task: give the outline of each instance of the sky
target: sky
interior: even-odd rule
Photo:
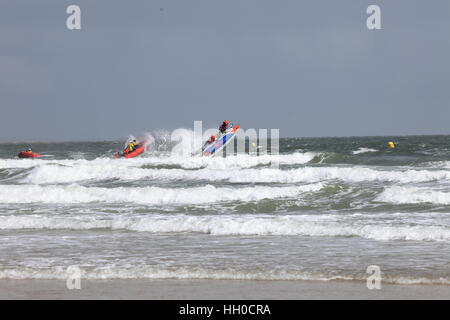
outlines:
[[[28,0],[0,1],[0,141],[46,141],[113,140],[156,130],[193,129],[193,120],[202,120],[205,128],[217,127],[224,118],[239,124],[243,128],[278,128],[282,137],[450,134],[450,0],[380,0],[307,0],[138,0],[132,1],[92,0]],[[68,30],[66,8],[73,3],[81,8],[81,30]],[[368,30],[366,8],[373,3],[381,8],[381,30]]]

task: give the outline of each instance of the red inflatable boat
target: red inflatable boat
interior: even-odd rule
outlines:
[[[143,153],[144,153],[145,149],[146,139],[138,144],[136,149],[132,152],[129,152],[129,150],[127,148],[123,150],[123,152],[122,153],[118,153],[114,155],[114,158],[118,158],[122,157],[127,158],[133,158]]]
[[[42,157],[42,155],[36,153],[24,151],[21,151],[18,155],[19,158],[33,158]]]

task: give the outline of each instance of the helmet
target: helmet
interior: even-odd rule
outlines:
[[[229,121],[228,120],[224,120],[223,123],[227,125],[229,124]]]
[[[26,150],[27,152],[31,152],[32,151],[31,148],[27,148]]]
[[[214,141],[216,137],[214,136],[216,135],[211,135],[210,140]]]

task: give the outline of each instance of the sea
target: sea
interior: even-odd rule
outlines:
[[[364,282],[378,269],[383,283],[450,285],[450,136],[283,138],[279,139],[279,153],[272,152],[270,145],[247,142],[246,151],[238,152],[236,146],[227,146],[227,152],[213,157],[193,156],[185,152],[179,153],[169,134],[157,134],[143,155],[132,159],[113,159],[113,154],[124,148],[124,141],[43,143],[0,143],[0,279],[66,279],[74,269],[79,271],[82,279],[151,279],[292,280],[343,280]],[[44,156],[36,159],[18,159],[16,153],[28,147]],[[388,148],[387,141],[395,142],[396,148]]]

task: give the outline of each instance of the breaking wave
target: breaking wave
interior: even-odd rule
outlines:
[[[105,217],[98,218],[82,216],[74,217],[20,216],[0,216],[0,229],[6,230],[23,229],[58,229],[81,230],[100,229],[125,230],[139,232],[162,233],[203,233],[218,236],[230,235],[249,236],[281,235],[290,236],[339,237],[357,237],[382,241],[402,240],[407,241],[450,241],[450,227],[437,225],[396,225],[369,223],[364,224],[360,223],[356,224],[341,218],[337,215],[326,214],[328,215],[297,215],[287,216],[265,215],[206,215],[202,216],[182,215],[153,215],[130,217],[131,216]]]
[[[88,180],[95,180],[118,179],[125,181],[148,179],[164,181],[185,180],[197,181],[202,180],[211,182],[218,181],[225,181],[233,183],[303,183],[336,180],[347,182],[361,182],[372,181],[405,183],[435,181],[450,181],[450,170],[415,170],[411,169],[390,171],[379,169],[360,167],[304,167],[292,169],[260,168],[253,168],[245,169],[245,165],[240,168],[217,169],[209,166],[196,170],[153,168],[148,166],[148,162],[143,165],[133,166],[123,166],[112,164],[107,165],[102,163],[94,164],[58,165],[47,165],[34,167],[20,182],[24,183],[41,184],[70,183]]]
[[[74,184],[63,186],[15,185],[0,185],[0,203],[47,203],[64,204],[100,202],[105,203],[131,203],[149,205],[205,204],[228,201],[257,201],[265,199],[271,199],[287,197],[296,197],[305,192],[311,192],[321,190],[324,184],[318,183],[308,185],[289,187],[269,187],[259,186],[243,188],[230,188],[226,187],[220,188],[209,185],[201,187],[187,188],[138,187],[134,188],[123,187],[111,188],[86,187]]]
[[[362,147],[357,150],[353,151],[352,152],[353,155],[361,154],[371,152],[376,152],[379,150],[375,149]]]
[[[412,187],[394,186],[389,188],[388,188],[379,195],[376,200],[383,202],[387,202],[397,204],[415,204],[426,203],[444,205],[450,205],[450,192],[448,192],[416,187]]]

